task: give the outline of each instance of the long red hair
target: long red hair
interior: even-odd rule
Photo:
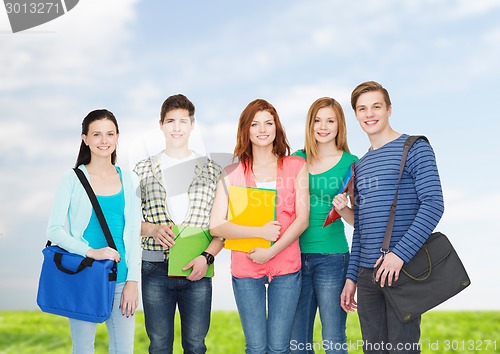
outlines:
[[[282,159],[290,154],[290,147],[283,127],[280,120],[277,112],[273,105],[262,99],[256,99],[248,104],[246,108],[242,112],[239,119],[237,135],[237,142],[234,151],[234,157],[237,157],[243,164],[246,168],[253,165],[253,159],[252,146],[249,135],[250,127],[257,112],[266,111],[270,113],[274,118],[276,129],[276,136],[273,142],[273,148],[272,152],[278,157],[278,165],[280,164]]]

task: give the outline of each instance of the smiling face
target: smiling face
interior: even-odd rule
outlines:
[[[257,147],[262,147],[272,145],[275,139],[276,135],[276,128],[275,121],[273,116],[270,112],[266,111],[258,111],[255,115],[252,122],[250,126],[249,135],[250,140],[253,145]]]
[[[167,146],[178,148],[187,148],[189,142],[189,138],[194,126],[189,115],[188,110],[184,109],[175,109],[166,113],[164,118],[162,122],[160,122],[160,127],[164,135],[166,140]]]
[[[382,92],[378,91],[370,91],[360,95],[356,102],[355,113],[357,120],[361,127],[369,136],[372,135],[382,134],[390,129],[389,120],[392,110],[391,106],[388,107],[384,99]]]
[[[87,134],[82,134],[82,138],[85,144],[90,148],[91,156],[93,158],[97,157],[102,158],[111,158],[111,154],[115,151],[119,135],[117,132],[115,124],[110,119],[99,119],[90,123]]]
[[[335,141],[338,133],[338,121],[336,117],[335,113],[332,107],[324,107],[319,109],[315,119],[313,128],[314,132],[314,137],[318,144],[327,144]]]

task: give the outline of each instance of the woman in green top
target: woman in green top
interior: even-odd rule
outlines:
[[[316,313],[319,307],[322,330],[321,348],[328,353],[347,353],[346,334],[346,314],[340,306],[340,295],[344,286],[349,257],[349,250],[342,219],[338,219],[324,228],[323,224],[333,204],[340,216],[352,226],[354,218],[353,210],[348,206],[348,198],[346,194],[337,194],[351,165],[359,159],[350,153],[347,145],[345,117],[341,105],[332,98],[324,97],[316,100],[311,106],[308,112],[306,128],[305,148],[293,154],[307,159],[310,193],[310,215],[309,226],[299,238],[302,256],[302,285],[300,298],[295,317],[290,346],[293,353],[314,353],[313,330]],[[351,205],[353,193],[349,193]]]

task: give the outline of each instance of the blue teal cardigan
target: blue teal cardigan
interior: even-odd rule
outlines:
[[[92,214],[92,205],[86,192],[72,168],[64,174],[56,192],[54,203],[48,223],[47,236],[49,240],[69,252],[85,256],[90,248],[87,241],[83,238],[83,234],[88,224]],[[141,202],[137,176],[130,171],[122,171],[122,177],[125,200],[125,208],[124,212],[125,226],[123,235],[126,253],[126,262],[128,269],[127,280],[140,281],[141,257],[140,233],[141,229]],[[78,166],[89,180],[88,171],[84,165]],[[67,220],[67,228],[64,227]]]

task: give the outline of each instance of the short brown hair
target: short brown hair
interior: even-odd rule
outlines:
[[[248,104],[246,108],[242,112],[239,119],[237,135],[237,142],[234,151],[234,156],[238,158],[243,163],[245,167],[253,165],[253,159],[252,146],[249,135],[250,127],[256,114],[261,111],[268,111],[274,118],[276,129],[276,134],[275,139],[273,142],[273,152],[278,158],[278,165],[284,157],[290,154],[290,149],[284,129],[281,123],[277,112],[273,105],[262,99],[256,99]]]
[[[379,91],[383,94],[385,103],[386,103],[387,107],[391,107],[391,102],[388,91],[380,84],[374,81],[368,81],[358,85],[353,91],[351,95],[351,105],[354,111],[356,111],[356,107],[357,101],[362,94],[369,92]]]
[[[180,94],[176,94],[169,97],[164,101],[161,107],[160,118],[160,123],[164,123],[163,122],[167,113],[173,110],[178,109],[183,109],[188,111],[190,118],[192,124],[194,120],[195,108],[193,103],[184,95]]]

